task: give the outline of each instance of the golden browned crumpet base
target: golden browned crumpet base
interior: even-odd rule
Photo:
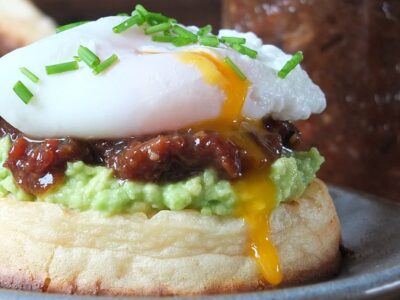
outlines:
[[[245,223],[239,219],[202,216],[198,212],[188,211],[176,212],[162,211],[150,218],[142,214],[107,217],[95,212],[78,212],[66,210],[55,204],[33,202],[21,202],[10,199],[1,199],[0,207],[0,287],[63,293],[122,295],[186,295],[245,291],[271,288],[261,277],[255,260],[248,256],[248,239]],[[285,285],[322,278],[337,272],[340,260],[339,246],[340,240],[340,224],[332,201],[323,182],[315,180],[300,199],[280,206],[270,217],[271,239],[278,249]]]
[[[43,37],[55,33],[55,23],[41,12],[28,0],[0,0],[0,56],[5,54],[15,49],[31,43]]]

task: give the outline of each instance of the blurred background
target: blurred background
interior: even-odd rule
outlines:
[[[138,0],[33,0],[40,11],[29,5],[28,0],[0,0],[0,43],[0,55],[42,36],[49,34],[55,25],[45,14],[59,24],[95,19],[102,16],[131,11],[138,1],[148,8],[179,19],[182,23],[200,25],[212,24],[214,28],[230,27],[243,31],[254,31],[267,43],[276,44],[291,53],[301,49],[305,55],[303,66],[327,95],[328,107],[323,115],[313,116],[310,120],[297,123],[303,134],[303,142],[308,146],[317,146],[327,159],[318,175],[329,183],[348,187],[374,194],[400,202],[400,0],[201,0]],[[10,23],[18,24],[10,31]]]

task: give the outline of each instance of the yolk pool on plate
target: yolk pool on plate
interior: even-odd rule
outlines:
[[[239,203],[236,210],[236,215],[244,219],[248,225],[250,237],[250,253],[258,262],[262,275],[271,284],[279,284],[282,279],[277,252],[274,246],[268,239],[269,231],[269,226],[268,222],[270,214],[276,205],[275,189],[273,183],[268,179],[269,167],[260,167],[250,172],[234,183],[234,188],[239,198]],[[261,161],[264,156],[262,152],[252,139],[238,130],[243,119],[241,115],[242,108],[245,101],[250,83],[241,79],[237,75],[230,67],[213,56],[205,52],[182,52],[175,55],[185,63],[194,65],[199,69],[207,83],[218,86],[225,93],[226,97],[221,113],[217,118],[196,124],[190,128],[201,130],[215,130],[229,137],[253,156]]]

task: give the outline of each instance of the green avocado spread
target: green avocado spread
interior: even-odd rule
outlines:
[[[88,165],[80,161],[68,163],[64,180],[62,184],[42,195],[36,196],[28,194],[18,187],[10,171],[3,166],[8,156],[11,145],[10,137],[0,138],[0,197],[11,195],[22,201],[41,201],[61,204],[70,209],[85,210],[96,210],[110,215],[120,213],[149,212],[167,209],[177,211],[189,208],[197,210],[206,215],[229,215],[233,212],[237,198],[233,187],[229,181],[219,179],[217,173],[211,169],[206,170],[201,174],[179,182],[161,184],[119,180],[113,176],[113,171],[105,167]],[[266,174],[266,178],[269,176],[276,186],[278,202],[294,199],[302,194],[309,183],[315,178],[315,174],[324,160],[317,150],[314,148],[307,152],[294,152],[293,156],[280,158],[272,164],[270,174]]]
[[[270,174],[269,176],[274,183],[276,188],[276,197],[278,202],[291,200],[297,198],[302,195],[309,183],[315,179],[317,172],[324,161],[324,159],[320,154],[316,148],[312,148],[309,152],[294,152],[292,156],[288,157],[283,157],[277,160],[272,164]]]

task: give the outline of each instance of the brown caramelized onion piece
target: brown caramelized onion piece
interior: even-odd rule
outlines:
[[[269,117],[263,119],[263,124],[265,129],[270,133],[275,133],[280,136],[282,145],[286,148],[291,149],[295,148],[299,143],[301,139],[301,132],[297,129],[295,125],[290,122],[286,121],[278,121]]]
[[[14,140],[21,134],[20,131],[15,128],[8,123],[3,119],[0,116],[0,137],[5,137],[3,136],[9,135],[10,136],[12,140]]]
[[[88,148],[78,141],[70,139],[62,139],[58,140],[52,139],[48,139],[41,142],[30,141],[23,137],[19,137],[15,141],[4,166],[11,170],[18,185],[23,188],[26,192],[33,194],[42,194],[58,183],[62,181],[66,167],[66,163],[70,161],[81,160],[85,160],[89,157]]]
[[[277,133],[267,131],[266,129],[248,122],[242,122],[241,127],[245,132],[251,136],[258,146],[262,148],[264,153],[266,154],[267,163],[271,163],[277,159],[282,155],[282,137]]]

